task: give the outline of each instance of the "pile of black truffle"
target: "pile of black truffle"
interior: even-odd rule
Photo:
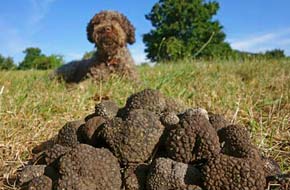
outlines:
[[[243,126],[230,124],[223,116],[217,114],[209,113],[205,110],[200,108],[192,109],[186,109],[178,103],[171,99],[166,97],[156,90],[146,89],[129,97],[124,107],[120,108],[113,101],[103,101],[95,106],[95,112],[87,117],[82,121],[69,122],[61,129],[56,137],[34,148],[35,159],[19,173],[19,184],[24,188],[32,190],[121,190],[237,190],[261,190],[275,188],[289,190],[289,176],[282,174],[278,165],[271,159],[262,157],[257,147],[252,144],[248,131]]]

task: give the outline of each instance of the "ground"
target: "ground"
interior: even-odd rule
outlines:
[[[7,186],[9,177],[14,177],[16,170],[27,162],[31,156],[31,150],[38,144],[54,136],[61,127],[68,121],[81,119],[90,113],[94,112],[94,105],[102,99],[114,99],[121,107],[129,95],[145,88],[156,88],[166,95],[179,100],[189,107],[202,107],[209,111],[223,114],[231,121],[247,126],[251,133],[253,141],[261,150],[264,155],[273,157],[280,165],[284,172],[290,172],[290,61],[247,61],[243,62],[231,61],[185,61],[179,64],[169,63],[152,67],[147,65],[137,66],[141,78],[139,82],[133,83],[114,76],[107,82],[97,84],[89,80],[79,84],[71,86],[49,80],[48,75],[49,71],[12,71],[0,72],[0,189],[15,189]]]

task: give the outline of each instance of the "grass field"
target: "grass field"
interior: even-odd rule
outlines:
[[[166,95],[179,100],[190,107],[202,107],[210,111],[223,114],[232,122],[246,125],[251,133],[253,141],[261,150],[264,155],[273,157],[280,165],[284,172],[290,172],[290,62],[284,61],[221,62],[185,61],[181,64],[166,64],[153,67],[143,66],[138,67],[141,79],[140,83],[136,84],[113,76],[109,82],[96,84],[89,80],[74,86],[67,86],[48,79],[48,72],[40,71],[18,71],[0,72],[0,189],[14,189],[12,184],[7,186],[7,179],[14,176],[17,169],[26,163],[31,157],[31,151],[34,146],[54,136],[57,132],[67,121],[79,119],[94,111],[94,105],[102,98],[114,99],[120,106],[124,105],[126,98],[131,94],[146,88],[156,88]]]

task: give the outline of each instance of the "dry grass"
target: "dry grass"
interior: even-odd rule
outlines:
[[[110,98],[116,100],[120,106],[124,104],[127,97],[132,93],[148,87],[160,89],[165,94],[180,100],[189,106],[194,107],[199,106],[213,112],[225,114],[228,119],[247,126],[251,132],[254,143],[259,147],[264,155],[273,157],[280,165],[284,172],[290,172],[290,63],[286,61],[259,61],[238,63],[224,62],[199,62],[185,61],[181,64],[174,64],[159,65],[152,68],[145,66],[138,67],[141,77],[141,84],[134,84],[116,77],[105,83],[96,84],[90,81],[86,81],[76,86],[67,87],[63,84],[48,80],[47,72],[35,71],[20,71],[0,72],[0,189],[14,189],[13,180],[9,186],[7,178],[14,176],[18,168],[26,164],[30,157],[32,148],[41,142],[53,137],[62,126],[68,121],[82,118],[93,111],[95,103],[102,98]]]

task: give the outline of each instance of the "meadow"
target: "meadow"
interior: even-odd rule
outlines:
[[[153,88],[158,89],[167,96],[175,98],[189,107],[202,107],[211,112],[223,114],[229,121],[246,126],[251,133],[252,140],[260,149],[263,155],[270,156],[279,163],[284,172],[290,172],[290,61],[284,60],[265,61],[261,60],[243,61],[196,61],[184,60],[178,64],[166,63],[151,67],[147,65],[137,66],[141,80],[136,83],[114,76],[107,82],[98,83],[88,80],[76,85],[69,85],[49,80],[48,74],[52,71],[0,71],[0,189],[16,189],[12,181],[7,179],[15,177],[15,173],[19,167],[25,165],[32,156],[31,151],[33,147],[57,134],[58,130],[68,121],[81,119],[94,111],[94,105],[102,99],[113,99],[122,107],[128,95],[146,88]]]

